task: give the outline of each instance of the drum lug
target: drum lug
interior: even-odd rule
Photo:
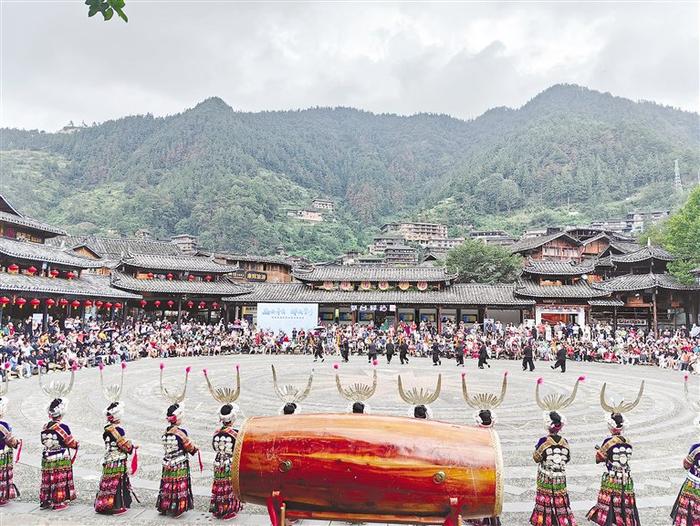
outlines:
[[[279,463],[279,471],[283,473],[287,473],[291,470],[293,465],[292,464],[291,460],[284,460]]]
[[[446,479],[446,475],[444,471],[437,471],[433,476],[433,482],[436,484],[442,484]]]

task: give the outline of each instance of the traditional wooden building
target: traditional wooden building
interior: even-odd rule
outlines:
[[[78,314],[113,316],[123,310],[129,301],[138,301],[140,296],[111,287],[108,279],[88,272],[101,264],[45,243],[47,240],[66,233],[62,230],[20,214],[4,197],[0,196],[0,324],[3,317],[40,319],[45,326],[50,317],[62,317]]]
[[[526,237],[513,244],[508,247],[513,254],[517,254],[534,259],[546,259],[567,261],[571,260],[578,261],[582,258],[581,242],[564,231],[561,231],[541,236]]]
[[[223,305],[222,298],[236,296],[249,292],[249,288],[231,281],[226,276],[237,271],[238,267],[217,263],[211,258],[196,256],[165,256],[146,254],[133,254],[122,258],[111,274],[111,283],[113,287],[144,296],[137,306],[143,310],[158,316],[168,316],[180,320],[184,311],[188,312],[189,316],[217,320],[222,314]]]
[[[426,321],[438,324],[444,320],[480,322],[487,318],[496,318],[506,322],[520,323],[528,314],[535,301],[516,297],[513,284],[496,285],[455,283],[456,277],[441,267],[421,266],[351,266],[327,265],[294,270],[293,274],[298,283],[280,284],[254,284],[252,293],[224,299],[235,306],[235,314],[255,322],[258,304],[268,303],[317,304],[321,323],[348,323],[357,322],[378,325]]]
[[[239,254],[223,253],[212,253],[211,255],[215,262],[231,266],[237,267],[237,270],[232,273],[230,277],[237,282],[254,282],[287,283],[292,281],[292,261],[283,256],[260,256]]]

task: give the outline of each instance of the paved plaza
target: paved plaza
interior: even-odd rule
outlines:
[[[570,390],[579,374],[587,377],[574,404],[564,412],[569,422],[563,432],[572,446],[572,460],[568,469],[569,492],[579,524],[586,524],[585,513],[597,495],[601,467],[594,464],[594,448],[608,432],[598,400],[602,382],[608,382],[610,395],[634,399],[641,380],[646,380],[646,391],[640,404],[629,416],[629,430],[626,435],[635,447],[632,469],[636,484],[642,524],[655,525],[670,524],[668,514],[685,474],[680,464],[696,434],[683,392],[683,373],[651,367],[571,363],[566,374],[552,371],[547,363],[538,361],[535,373],[523,373],[517,361],[491,361],[492,368],[480,371],[471,359],[463,370],[446,360],[437,368],[427,359],[414,359],[406,366],[380,359],[378,390],[370,402],[372,413],[406,416],[408,409],[397,394],[397,376],[400,372],[407,386],[434,387],[438,371],[443,374],[442,393],[432,408],[436,419],[473,426],[472,410],[463,402],[459,375],[465,370],[472,390],[497,392],[504,371],[509,371],[509,385],[504,404],[498,409],[496,426],[502,441],[505,468],[504,525],[526,525],[532,508],[536,470],[531,455],[534,444],[543,433],[542,413],[534,401],[535,380],[542,375],[546,389]],[[16,436],[24,439],[24,451],[14,474],[22,497],[0,511],[0,524],[195,524],[217,522],[206,513],[212,477],[211,435],[217,425],[218,404],[210,397],[201,370],[206,367],[215,384],[234,382],[235,364],[240,364],[242,388],[239,404],[247,416],[278,414],[281,403],[273,393],[270,363],[276,363],[281,383],[304,384],[312,367],[316,368],[312,392],[302,406],[303,413],[347,411],[347,402],[338,395],[334,380],[336,357],[327,357],[325,363],[313,363],[310,356],[278,356],[245,355],[166,360],[165,372],[169,386],[181,383],[187,365],[192,365],[183,425],[203,451],[205,472],[193,471],[196,510],[177,520],[158,517],[154,508],[160,473],[160,436],[165,426],[164,413],[168,404],[159,396],[158,361],[145,359],[128,364],[123,400],[127,404],[124,425],[130,438],[139,445],[139,471],[131,481],[140,500],[127,514],[117,518],[97,516],[91,506],[99,478],[103,445],[101,439],[105,402],[101,395],[97,368],[78,371],[65,420],[82,446],[74,467],[79,500],[68,511],[56,512],[38,510],[40,452],[39,431],[46,418],[47,397],[40,391],[38,379],[12,381],[9,392],[10,404],[7,420],[14,426]],[[345,382],[358,379],[371,382],[371,368],[364,357],[353,357],[339,368]],[[269,525],[263,507],[249,505],[232,524]],[[105,368],[106,382],[117,382],[119,367]],[[694,392],[699,392],[700,380],[693,378]],[[67,373],[52,373],[49,378],[68,377]],[[303,525],[326,523],[303,521]]]

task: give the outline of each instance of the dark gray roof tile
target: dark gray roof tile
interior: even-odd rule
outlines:
[[[296,279],[306,282],[322,282],[326,281],[335,282],[348,281],[352,282],[363,281],[378,282],[382,281],[393,282],[417,282],[421,281],[432,282],[442,282],[454,280],[456,275],[448,272],[444,267],[364,265],[349,265],[345,266],[335,265],[327,265],[325,266],[316,266],[309,269],[301,268],[293,268],[293,274]]]
[[[18,274],[0,273],[0,292],[14,294],[60,295],[70,297],[93,297],[123,299],[141,299],[140,295],[127,292],[111,287],[109,278],[105,276],[100,276],[87,273],[83,273],[79,278],[70,280],[66,279]]]
[[[144,292],[170,294],[188,294],[206,296],[234,296],[246,293],[250,291],[250,287],[233,283],[227,280],[213,281],[209,282],[203,281],[172,280],[156,279],[140,279],[115,271],[111,274],[112,286],[125,290],[139,293]]]
[[[44,262],[57,265],[75,268],[98,268],[103,265],[98,261],[80,257],[74,254],[66,252],[51,245],[21,241],[0,237],[0,254],[4,255],[10,258],[28,261]]]

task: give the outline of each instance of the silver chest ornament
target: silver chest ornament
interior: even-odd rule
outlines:
[[[122,460],[127,458],[127,454],[122,451],[118,446],[116,441],[113,438],[109,437],[105,439],[105,461],[111,461]]]
[[[610,462],[614,471],[624,471],[629,470],[629,463],[632,453],[632,448],[628,445],[617,445],[612,448],[610,454]]]
[[[213,439],[213,449],[218,453],[223,453],[231,455],[233,452],[234,443],[232,437],[225,435],[216,435]]]
[[[42,432],[41,435],[41,442],[45,449],[49,451],[53,451],[61,449],[61,445],[56,434],[52,432]]]
[[[162,441],[166,455],[170,455],[179,452],[180,450],[177,438],[175,435],[165,433],[162,437]]]
[[[554,469],[562,470],[565,466],[568,461],[569,461],[570,455],[568,448],[559,446],[553,446],[546,449],[546,458],[545,462],[549,468]]]

